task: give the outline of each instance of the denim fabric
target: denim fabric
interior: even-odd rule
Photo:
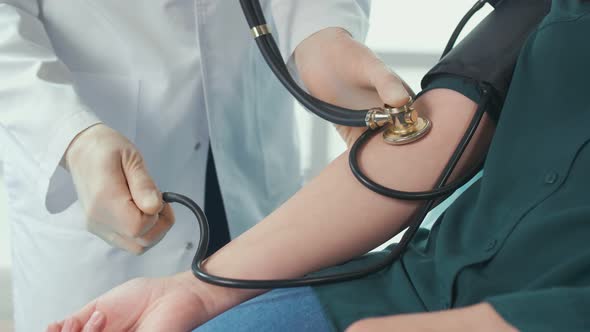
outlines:
[[[290,332],[312,331],[316,332],[331,331],[331,325],[325,317],[320,303],[310,287],[283,289],[275,290],[248,301],[222,314],[193,331],[196,332],[224,332],[228,331],[239,332],[246,331],[269,332],[273,331]]]

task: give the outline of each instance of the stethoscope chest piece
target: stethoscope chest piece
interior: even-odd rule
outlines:
[[[392,108],[386,105],[386,112],[391,115],[391,120],[390,125],[387,126],[383,133],[383,138],[386,143],[393,145],[402,145],[411,143],[421,139],[428,134],[432,126],[432,124],[430,120],[424,117],[419,116],[418,112],[412,106],[413,101],[412,99],[405,105],[399,108]]]
[[[411,143],[421,139],[427,135],[430,130],[432,126],[431,121],[425,118],[420,117],[412,127],[410,131],[405,129],[401,129],[393,125],[385,129],[383,133],[383,140],[387,143],[393,145],[402,145]]]

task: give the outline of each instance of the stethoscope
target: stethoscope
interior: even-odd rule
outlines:
[[[468,128],[441,174],[433,190],[418,192],[406,192],[385,187],[374,181],[361,171],[358,162],[360,152],[369,139],[381,131],[385,142],[395,145],[408,144],[427,136],[432,124],[428,119],[422,118],[412,106],[412,100],[402,107],[396,108],[388,106],[366,110],[352,110],[336,106],[322,101],[310,95],[300,88],[290,75],[278,49],[277,45],[269,30],[262,10],[258,0],[240,0],[243,12],[257,44],[268,65],[287,90],[306,108],[320,117],[332,123],[347,126],[368,128],[352,146],[349,155],[349,164],[354,175],[365,187],[387,197],[404,200],[427,201],[421,207],[400,241],[382,260],[360,269],[338,274],[324,274],[292,279],[260,280],[246,280],[229,278],[208,274],[203,268],[209,241],[209,228],[207,219],[202,209],[191,198],[175,193],[167,192],[163,194],[164,201],[170,203],[178,203],[185,206],[195,215],[201,231],[198,247],[192,263],[192,272],[199,280],[219,286],[248,289],[266,289],[311,286],[348,281],[361,278],[379,271],[389,266],[400,257],[416,233],[428,213],[438,201],[447,197],[466,183],[482,169],[480,164],[460,179],[447,183],[459,160],[477,129],[490,99],[489,87],[480,84],[481,100]],[[460,33],[473,15],[482,8],[487,1],[478,0],[461,21],[453,33],[443,53],[443,57],[452,49]]]

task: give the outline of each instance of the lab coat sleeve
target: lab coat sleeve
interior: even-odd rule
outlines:
[[[37,186],[36,194],[44,201],[48,191],[51,178],[57,169],[64,153],[70,143],[77,134],[100,121],[78,97],[70,72],[66,66],[57,58],[43,24],[39,18],[39,6],[37,0],[0,0],[0,140],[3,146],[3,158],[25,168]]]
[[[590,287],[574,287],[570,288],[551,288],[534,291],[527,291],[492,297],[487,300],[506,321],[521,331],[535,331],[540,332],[561,331],[580,332],[590,330],[589,310],[590,306]]]
[[[329,27],[339,27],[348,31],[356,40],[364,42],[368,29],[369,2],[364,0],[274,0],[270,2],[272,7],[272,17],[274,21],[273,33],[276,38],[284,60],[288,63],[296,47],[305,39],[316,32]]]

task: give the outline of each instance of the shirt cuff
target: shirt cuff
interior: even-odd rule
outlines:
[[[86,109],[70,114],[63,119],[57,122],[59,125],[52,129],[48,137],[51,137],[46,152],[41,156],[40,169],[41,171],[37,182],[38,191],[41,195],[42,201],[46,203],[46,208],[51,212],[58,212],[48,204],[51,200],[49,196],[52,192],[57,194],[63,191],[66,187],[73,188],[73,184],[69,175],[60,165],[61,160],[70,144],[77,135],[86,129],[101,122],[96,115]],[[72,204],[75,200],[75,195],[68,195],[72,196],[67,205]]]

